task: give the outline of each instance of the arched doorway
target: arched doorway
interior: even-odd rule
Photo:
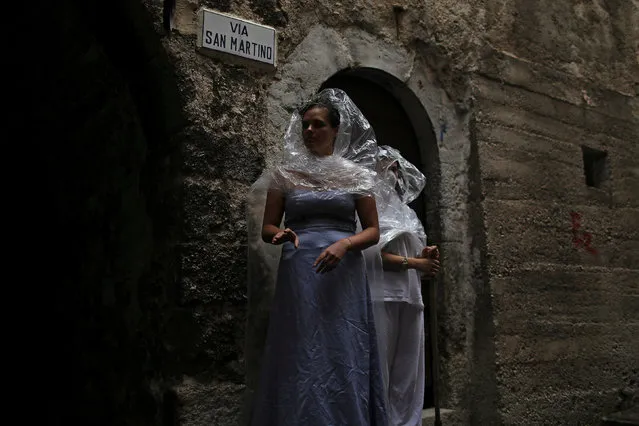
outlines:
[[[427,176],[427,186],[420,196],[410,205],[417,213],[423,224],[430,242],[438,242],[440,237],[440,223],[437,205],[439,186],[439,160],[437,150],[437,142],[430,119],[420,102],[404,83],[387,73],[373,68],[351,68],[336,73],[323,83],[319,90],[327,88],[338,88],[344,90],[360,109],[369,121],[375,132],[379,145],[389,145],[399,150],[405,158],[419,168]],[[432,407],[434,403],[433,369],[432,368],[430,339],[427,335],[426,365],[427,369],[424,408]],[[425,318],[427,322],[430,315],[430,303],[424,288]]]

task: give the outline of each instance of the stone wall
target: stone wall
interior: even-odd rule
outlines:
[[[17,352],[23,359],[32,345],[35,359],[26,370],[14,374],[27,374],[28,399],[39,401],[23,414],[30,419],[41,416],[45,424],[122,425],[171,425],[177,423],[176,398],[169,382],[172,368],[169,348],[170,320],[178,287],[179,257],[176,249],[180,236],[180,143],[174,136],[182,125],[182,108],[166,55],[141,4],[113,1],[107,9],[97,9],[97,2],[85,1],[23,6],[30,22],[15,20],[10,28],[18,43],[40,42],[38,52],[22,45],[10,59],[18,75],[11,82],[11,89],[20,91],[20,103],[13,104],[12,123],[21,131],[18,145],[27,152],[11,159],[31,166],[25,197],[33,210],[25,214],[35,235],[26,239],[30,261],[21,267],[27,292],[20,316],[29,320],[28,344]]]
[[[473,122],[473,135],[478,147],[487,231],[488,262],[495,314],[499,396],[499,407],[504,424],[597,424],[602,415],[614,410],[639,377],[637,326],[639,307],[639,222],[638,161],[639,119],[635,92],[639,78],[639,68],[636,59],[638,10],[631,2],[538,3],[515,2],[503,8],[491,38],[492,48],[482,57],[472,83],[476,107]],[[582,146],[608,152],[607,180],[597,188],[586,185]],[[586,239],[581,231],[591,234],[593,252],[573,238],[573,213],[581,215],[577,238]]]
[[[453,410],[449,424],[595,424],[600,416],[633,403],[637,390],[639,242],[638,148],[639,120],[637,51],[639,20],[636,1],[426,0],[336,2],[287,0],[147,0],[140,2],[71,1],[47,6],[26,6],[29,26],[15,19],[10,30],[22,40],[31,40],[33,27],[46,35],[46,47],[16,49],[17,87],[21,94],[15,125],[27,141],[24,162],[33,163],[40,184],[26,192],[36,214],[27,228],[33,230],[26,252],[35,259],[25,271],[29,288],[46,303],[33,351],[42,355],[37,364],[37,396],[46,402],[47,424],[236,425],[241,417],[246,375],[253,373],[256,348],[244,348],[247,333],[259,333],[259,315],[247,329],[245,196],[249,187],[276,152],[291,109],[343,69],[375,68],[374,81],[400,101],[414,128],[430,183],[426,206],[430,234],[442,248],[443,270],[439,285],[443,404]],[[195,13],[202,5],[274,26],[279,30],[279,68],[271,72],[231,64],[195,53]],[[598,188],[586,186],[582,146],[607,152],[607,178]],[[590,233],[595,254],[574,240]],[[166,9],[174,9],[173,28],[167,33]],[[582,228],[572,233],[578,213]]]
[[[291,108],[316,90],[335,73],[347,68],[368,67],[379,69],[408,88],[429,117],[438,140],[436,147],[419,147],[425,152],[437,152],[440,176],[439,196],[429,200],[438,213],[444,269],[440,283],[444,405],[455,409],[456,422],[478,424],[590,422],[605,411],[614,409],[614,394],[637,369],[628,355],[637,352],[637,339],[632,337],[636,309],[636,196],[632,189],[636,179],[637,106],[636,101],[636,3],[585,1],[579,3],[510,1],[403,1],[393,5],[380,1],[214,1],[176,0],[171,35],[163,34],[163,8],[172,2],[149,0],[145,3],[174,67],[189,124],[182,133],[184,229],[178,323],[181,339],[174,353],[180,357],[178,390],[183,424],[237,424],[244,392],[245,284],[245,194],[276,150]],[[277,27],[280,64],[275,72],[261,71],[196,54],[196,10],[207,7]],[[603,190],[584,187],[580,144],[608,150],[612,177]],[[581,212],[585,229],[593,235],[600,254],[597,259],[572,247],[570,211]],[[602,366],[599,376],[581,366]]]

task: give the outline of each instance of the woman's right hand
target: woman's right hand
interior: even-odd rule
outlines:
[[[279,245],[289,241],[294,243],[295,248],[299,248],[299,239],[295,232],[290,229],[291,228],[286,228],[286,229],[277,233],[272,239],[271,243],[274,245]]]
[[[428,277],[433,277],[439,272],[440,264],[439,260],[432,258],[415,258],[414,262],[415,264],[415,268],[421,272]]]

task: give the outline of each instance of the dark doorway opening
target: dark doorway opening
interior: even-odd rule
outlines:
[[[432,154],[436,153],[437,144],[428,115],[414,95],[404,83],[383,71],[369,68],[355,68],[341,71],[330,78],[321,86],[320,90],[327,88],[338,88],[344,90],[360,109],[369,121],[375,132],[379,145],[388,145],[399,150],[405,158],[419,168],[427,176],[427,188],[409,206],[415,210],[422,222],[430,241],[437,241],[439,237],[439,219],[435,202],[439,186],[438,156]],[[424,408],[434,407],[434,395],[433,374],[429,330],[426,325],[426,381],[424,403]],[[424,316],[426,323],[430,316],[429,298],[424,294],[425,311]],[[420,129],[415,125],[416,121],[421,124]]]

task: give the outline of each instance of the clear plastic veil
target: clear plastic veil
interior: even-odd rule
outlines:
[[[374,132],[368,121],[346,93],[338,89],[325,89],[307,102],[329,104],[336,108],[340,116],[340,122],[332,156],[316,157],[306,147],[302,138],[302,118],[298,112],[293,113],[284,136],[284,149],[279,159],[273,167],[268,168],[252,186],[247,198],[248,266],[248,306],[245,357],[248,398],[246,408],[249,412],[252,396],[258,385],[260,366],[266,339],[270,311],[276,284],[277,271],[282,247],[264,243],[261,237],[262,223],[266,198],[268,190],[277,190],[285,193],[292,189],[303,189],[320,192],[323,197],[331,197],[337,194],[351,194],[357,196],[377,196],[379,178],[375,169],[378,165],[378,148]],[[379,300],[383,291],[381,256],[365,256],[369,286],[373,300]],[[383,306],[374,304],[375,325],[384,323]],[[383,328],[378,328],[378,341],[381,348],[385,347]]]
[[[384,247],[399,236],[404,235],[412,241],[411,245],[417,245],[414,252],[401,254],[413,257],[421,255],[421,251],[426,244],[426,235],[422,224],[414,210],[407,205],[417,198],[424,188],[426,183],[426,178],[420,170],[402,156],[398,150],[388,146],[380,146],[378,155],[379,159],[377,169],[381,179],[377,192],[380,227],[380,237],[379,246]]]

